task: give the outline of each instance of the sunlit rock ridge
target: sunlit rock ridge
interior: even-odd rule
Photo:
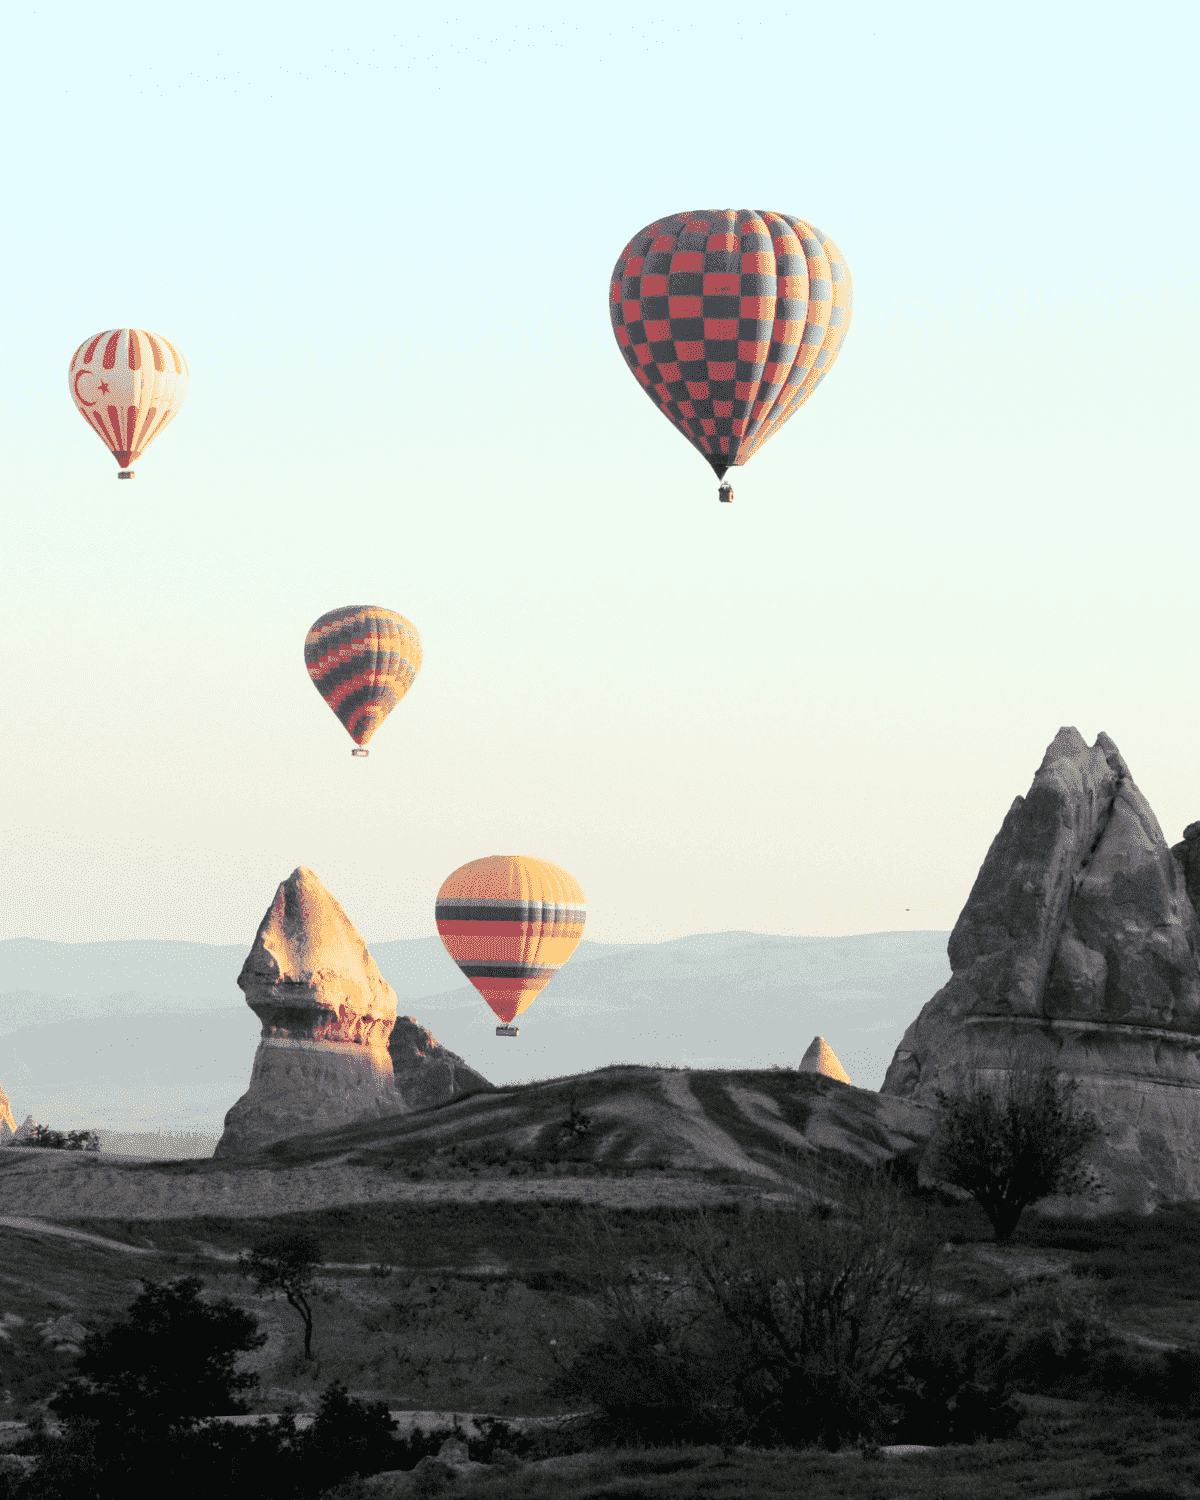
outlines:
[[[1200,824],[1191,824],[1173,852],[1114,742],[1102,732],[1091,748],[1074,728],[1062,728],[1048,749],[1026,797],[1017,796],[989,850],[947,946],[953,975],[908,1027],[889,1068],[881,1091],[933,1104],[937,1090],[955,1087],[973,1073],[999,1080],[1016,1045],[1080,1082],[1079,1103],[1096,1114],[1105,1134],[1092,1159],[1104,1191],[1096,1206],[1147,1209],[1162,1201],[1200,1198],[1200,922],[1194,902],[1200,863]]]

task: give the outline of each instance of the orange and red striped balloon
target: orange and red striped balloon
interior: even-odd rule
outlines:
[[[419,633],[408,619],[392,611],[376,606],[351,606],[326,612],[313,624],[307,635],[304,648],[305,663],[312,682],[358,746],[365,747],[375,731],[412,685],[423,660]]]
[[[577,881],[561,867],[546,861],[522,856],[491,856],[464,864],[447,878],[438,892],[435,909],[436,925],[449,954],[505,1025],[525,1011],[575,949],[584,931],[587,899]]]
[[[69,371],[69,388],[77,409],[113,454],[120,467],[119,477],[131,477],[130,466],[168,425],[184,403],[190,387],[189,369],[181,353],[166,339],[142,329],[125,328],[101,332],[84,341],[73,355]]]

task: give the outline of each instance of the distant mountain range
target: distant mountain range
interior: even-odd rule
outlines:
[[[877,1090],[899,1038],[922,1005],[950,976],[945,932],[894,932],[835,938],[728,933],[695,935],[658,944],[612,945],[585,941],[524,1017],[517,1040],[495,1038],[493,1015],[460,974],[436,936],[371,945],[371,952],[399,998],[401,1013],[412,1014],[442,1042],[497,1084],[584,1072],[615,1062],[749,1069],[797,1063],[815,1034],[824,1035],[858,1086]],[[176,942],[55,943],[15,938],[0,943],[0,1078],[19,1121],[28,1113],[58,1128],[219,1131],[225,1111],[246,1089],[259,1028],[236,985],[246,948]]]

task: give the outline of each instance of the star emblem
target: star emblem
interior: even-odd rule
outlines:
[[[109,390],[109,383],[101,381],[103,382],[99,382],[99,389],[101,393],[107,394]]]

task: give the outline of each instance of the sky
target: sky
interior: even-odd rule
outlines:
[[[672,2],[645,16],[606,7],[337,5],[163,7],[137,19],[62,0],[23,6],[7,21],[0,112],[9,144],[0,253],[6,359],[0,362],[0,437],[6,457],[0,611],[8,687],[0,713],[0,937],[250,942],[278,882],[300,863],[313,868],[370,942],[432,934],[435,891],[459,864],[492,853],[527,853],[566,866],[587,892],[590,938],[641,942],[727,929],[814,935],[951,928],[998,826],[1062,724],[1113,736],[1171,843],[1200,812],[1195,662],[1195,348],[1200,340],[1194,6],[801,4],[760,10]],[[855,279],[854,319],[835,369],[805,408],[732,478],[736,502],[719,506],[712,472],[636,386],[608,326],[608,275],[631,234],[666,213],[711,206],[769,208],[805,217],[837,241]],[[73,350],[91,333],[128,324],[161,332],[188,357],[189,402],[127,482],[71,405],[65,373]],[[421,675],[361,758],[304,673],[304,633],[325,610],[365,602],[402,612],[422,634]]]

